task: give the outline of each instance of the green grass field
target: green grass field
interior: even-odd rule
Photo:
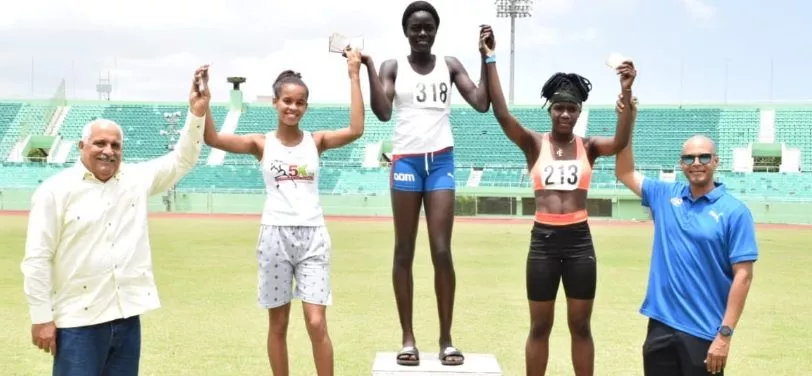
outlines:
[[[270,373],[265,350],[267,313],[255,306],[257,219],[181,218],[154,218],[151,223],[154,262],[163,308],[143,316],[142,375],[258,375]],[[524,375],[524,343],[529,324],[523,273],[531,223],[477,223],[457,221],[453,247],[458,282],[454,326],[455,344],[464,352],[495,353],[506,375]],[[807,273],[812,260],[809,249],[810,229],[782,229],[762,227],[757,232],[762,251],[745,313],[732,344],[729,375],[804,375],[812,372],[812,328],[809,324],[811,279]],[[369,375],[375,352],[398,350],[400,337],[390,275],[393,237],[391,221],[329,221],[334,246],[333,257],[334,304],[328,311],[328,324],[335,349],[337,375]],[[593,320],[597,375],[641,375],[641,347],[647,320],[637,312],[645,290],[651,241],[651,224],[626,225],[592,222],[599,263],[599,288]],[[19,267],[24,250],[26,219],[21,216],[0,216],[0,301],[3,309],[0,313],[0,375],[50,375],[51,357],[30,344],[30,326]],[[425,227],[421,227],[415,264],[416,312],[416,333],[422,357],[436,356],[438,329]],[[310,347],[297,301],[288,335],[292,375],[315,375]],[[571,375],[568,335],[562,298],[552,336],[549,375]]]

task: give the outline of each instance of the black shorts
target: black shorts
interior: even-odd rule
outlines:
[[[531,232],[531,239],[529,252],[527,260],[526,277],[527,298],[531,301],[551,301],[556,299],[561,279],[567,298],[589,300],[594,299],[596,290],[596,256],[588,223],[584,221],[576,224],[560,226],[551,226],[536,222]]]
[[[647,337],[643,345],[644,376],[702,376],[711,375],[706,369],[705,361],[711,342],[677,330],[658,321],[650,319],[648,325]],[[716,376],[723,376],[724,372],[713,375]]]

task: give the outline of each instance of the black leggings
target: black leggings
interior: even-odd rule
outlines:
[[[560,280],[562,280],[566,296],[573,299],[591,300],[595,298],[596,288],[596,256],[588,223],[586,221],[576,224],[557,226],[546,225],[536,222],[531,232],[531,239],[529,252],[527,260],[526,277],[527,298],[531,301],[551,301],[556,299]]]

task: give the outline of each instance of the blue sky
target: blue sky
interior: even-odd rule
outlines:
[[[193,0],[144,0],[116,5],[104,0],[27,0],[0,15],[0,98],[46,98],[52,95],[61,79],[66,79],[69,98],[96,99],[95,86],[100,75],[110,73],[114,84],[113,100],[185,100],[189,76],[198,65],[212,63],[212,85],[215,101],[227,101],[230,87],[224,79],[233,74],[249,78],[243,88],[247,102],[269,93],[274,77],[285,68],[301,72],[310,87],[312,102],[345,103],[349,100],[349,86],[344,59],[327,53],[327,38],[332,32],[365,36],[365,51],[372,55],[378,66],[386,59],[407,54],[409,49],[400,29],[400,16],[409,0],[308,0],[296,2],[275,2],[264,0],[210,0],[204,4]],[[604,62],[610,52],[620,52],[634,59],[640,73],[634,91],[644,103],[684,103],[812,100],[812,75],[808,74],[812,59],[808,40],[812,27],[801,17],[812,14],[812,4],[799,1],[775,0],[766,7],[754,0],[536,0],[532,18],[517,21],[516,104],[542,104],[538,94],[544,81],[555,71],[577,72],[592,80],[594,88],[588,103],[612,103],[618,91],[618,80]],[[442,17],[435,52],[459,57],[475,81],[480,68],[477,47],[478,24],[489,23],[496,29],[498,64],[505,87],[508,82],[509,54],[509,21],[495,18],[494,0],[432,0]],[[451,101],[463,103],[456,92]],[[194,8],[194,17],[186,15]]]

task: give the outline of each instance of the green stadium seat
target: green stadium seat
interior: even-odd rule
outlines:
[[[7,139],[7,133],[11,133],[12,129],[12,125],[23,104],[21,103],[6,103],[0,102],[0,156],[6,156],[13,145],[12,141],[10,145]],[[8,138],[15,139],[18,131],[14,128],[14,133]],[[6,160],[3,157],[1,160]]]
[[[50,118],[48,115],[53,108],[49,105],[38,103],[20,103],[16,104],[3,104],[7,107],[0,107],[0,111],[6,112],[0,118],[0,152],[3,162],[7,158],[9,153],[17,142],[22,140],[29,134],[43,134]]]
[[[775,131],[776,141],[785,143],[788,147],[801,149],[802,153],[801,158],[801,170],[807,172],[812,172],[812,109],[807,108],[805,109],[796,109],[776,110],[775,117]]]
[[[683,140],[695,134],[705,134],[717,141],[721,162],[718,178],[739,195],[763,197],[812,197],[812,173],[791,174],[731,173],[733,150],[759,140],[760,110],[758,106],[723,106],[675,107],[641,107],[634,133],[634,149],[639,167],[647,176],[658,177],[661,168],[675,168]],[[464,106],[453,109],[451,118],[455,139],[456,177],[458,187],[465,187],[474,167],[482,169],[479,187],[522,187],[530,190],[531,182],[525,171],[526,163],[524,155],[504,134],[491,113],[479,113]],[[96,118],[109,118],[121,124],[125,133],[126,159],[131,162],[157,157],[167,152],[167,138],[159,133],[167,126],[163,113],[181,112],[179,126],[183,124],[188,107],[183,103],[169,104],[82,102],[71,105],[58,133],[66,140],[79,141],[83,125]],[[391,140],[395,120],[381,123],[368,108],[364,136],[349,146],[324,153],[319,187],[326,194],[381,194],[389,191],[389,170],[385,168],[362,168],[366,145]],[[183,190],[260,191],[265,189],[257,161],[251,156],[227,154],[222,165],[207,166],[207,157],[211,149],[204,146],[199,165],[177,185]],[[55,107],[45,102],[0,101],[0,151],[4,162],[15,142],[29,134],[44,134]],[[802,168],[807,172],[812,165],[812,108],[787,108],[776,110],[775,125],[776,140],[802,151]],[[64,166],[9,163],[3,162],[0,172],[0,188],[34,187],[45,178],[59,171]],[[241,115],[235,134],[266,133],[277,127],[276,109],[266,104],[248,104]],[[302,121],[302,128],[313,131],[346,127],[349,116],[349,107],[312,105]],[[614,134],[617,118],[613,108],[597,106],[587,109],[586,136],[610,136]],[[549,131],[550,121],[546,109],[535,106],[512,108],[513,115],[525,126],[539,132]],[[615,188],[619,185],[614,176],[614,158],[600,158],[595,163],[592,186],[596,188]],[[213,105],[212,110],[217,127],[222,126],[228,112],[226,105]],[[74,146],[68,158],[69,164],[78,158],[78,149]],[[684,179],[678,171],[677,178]]]

